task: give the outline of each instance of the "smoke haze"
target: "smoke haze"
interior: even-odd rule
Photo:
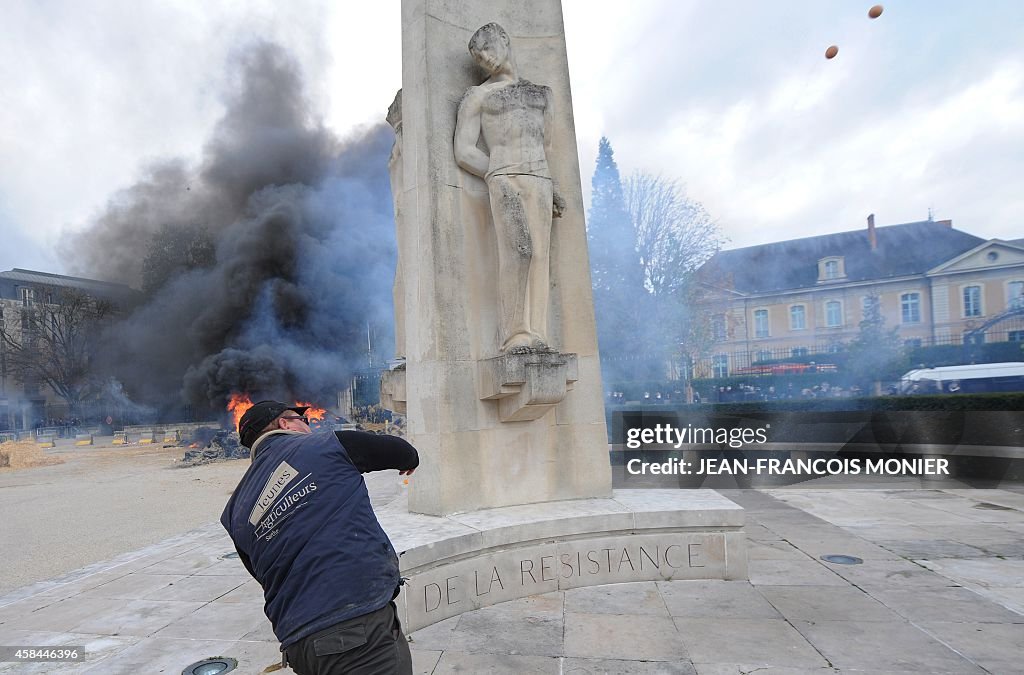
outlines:
[[[298,398],[330,405],[355,371],[366,366],[368,324],[373,326],[380,344],[390,345],[392,284],[395,257],[394,228],[386,163],[393,135],[384,123],[341,141],[326,128],[307,102],[301,74],[285,50],[263,41],[240,51],[231,64],[233,80],[224,97],[225,112],[205,144],[200,165],[192,167],[177,159],[151,165],[136,184],[116,194],[99,217],[66,245],[80,262],[79,274],[140,286],[155,236],[164,228],[207,232],[215,249],[213,264],[180,268],[113,327],[108,336],[108,365],[130,397],[168,412],[187,402],[199,410],[222,411],[231,392],[245,392],[258,398]]]

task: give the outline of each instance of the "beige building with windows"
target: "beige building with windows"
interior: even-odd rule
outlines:
[[[773,243],[720,252],[701,269],[706,288],[705,310],[712,324],[713,344],[705,352],[703,371],[694,375],[719,377],[746,372],[760,362],[835,352],[856,335],[866,307],[877,301],[887,328],[897,327],[899,337],[908,345],[961,344],[966,333],[978,340],[1024,342],[1024,240],[987,240],[953,228],[951,221],[928,221],[876,227],[871,215],[865,229]]]
[[[15,268],[11,270],[0,272],[0,317],[4,330],[19,343],[24,332],[29,328],[25,312],[40,307],[51,307],[60,300],[61,294],[70,289],[84,293],[92,297],[103,298],[119,304],[127,303],[137,292],[124,285],[82,278]],[[12,430],[24,430],[49,423],[52,418],[66,415],[66,405],[45,382],[34,381],[22,382],[13,377],[9,369],[7,345],[0,339],[0,432]]]

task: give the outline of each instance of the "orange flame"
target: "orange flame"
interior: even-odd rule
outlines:
[[[327,413],[326,409],[321,408],[310,402],[295,401],[295,407],[309,407],[305,414],[308,419],[312,421],[322,421]]]
[[[237,430],[239,422],[244,413],[254,404],[247,393],[232,393],[228,402],[227,409],[232,415],[235,430]]]

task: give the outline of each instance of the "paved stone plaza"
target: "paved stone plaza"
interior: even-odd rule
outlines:
[[[1024,493],[1004,490],[902,489],[879,491],[794,490],[729,491],[724,494],[747,509],[750,581],[695,581],[645,582],[575,589],[516,600],[457,616],[411,634],[412,648],[418,673],[713,673],[910,673],[1020,673],[1024,644]],[[199,658],[221,655],[237,658],[240,673],[255,674],[278,661],[277,644],[262,611],[262,593],[236,560],[221,557],[233,549],[219,525],[211,525],[57,579],[28,586],[0,598],[0,644],[85,645],[89,661],[78,664],[0,665],[0,673],[122,673],[134,668],[146,673],[175,673]],[[862,557],[861,565],[831,565],[818,558],[828,552]]]

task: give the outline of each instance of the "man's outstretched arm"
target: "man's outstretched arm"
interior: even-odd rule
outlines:
[[[363,473],[380,470],[397,469],[404,475],[410,474],[418,467],[419,461],[418,453],[414,447],[403,439],[395,436],[356,431],[336,431],[336,435],[344,447],[355,466]]]

